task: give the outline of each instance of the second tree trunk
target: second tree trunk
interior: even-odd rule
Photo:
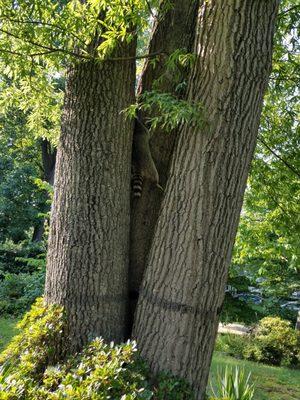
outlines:
[[[270,71],[274,25],[278,4],[277,0],[257,0],[249,2],[241,0],[203,2],[199,9],[197,36],[195,46],[198,59],[190,79],[188,100],[201,102],[206,116],[206,129],[199,129],[191,125],[182,127],[174,153],[166,193],[153,242],[138,305],[134,333],[139,348],[154,372],[166,370],[185,378],[194,386],[198,400],[204,397],[219,318],[224,295],[224,289],[250,164],[256,142],[263,97]]]

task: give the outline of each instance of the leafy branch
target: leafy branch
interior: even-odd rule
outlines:
[[[18,24],[27,24],[43,26],[59,30],[65,34],[71,35],[72,36],[84,45],[86,45],[85,44],[81,38],[73,32],[70,31],[57,24],[49,23],[51,22],[46,22],[39,20],[24,20],[13,18],[10,17],[4,14],[5,15],[1,14],[3,15],[0,15],[0,20],[5,20]]]
[[[23,42],[45,50],[49,53],[56,52],[62,52],[69,55],[80,58],[89,59],[89,57],[71,51],[66,49],[61,48],[57,48],[49,46],[47,46],[29,39],[26,39],[11,32],[4,29],[0,28],[0,32],[1,32],[7,35]],[[33,55],[27,54],[31,57]]]
[[[203,108],[200,102],[189,102],[185,100],[182,100],[168,93],[162,93],[155,91],[149,91],[143,93],[139,98],[138,102],[130,106],[126,109],[124,111],[128,117],[138,119],[138,112],[144,112],[149,117],[146,117],[146,122],[150,129],[154,129],[159,126],[163,129],[170,131],[181,125],[179,124],[188,123],[202,127],[205,123]]]

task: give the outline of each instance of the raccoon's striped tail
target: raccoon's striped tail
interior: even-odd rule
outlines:
[[[134,198],[138,198],[141,197],[143,186],[143,177],[139,174],[134,174],[132,178],[132,190],[133,196]]]

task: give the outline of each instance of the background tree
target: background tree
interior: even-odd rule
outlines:
[[[235,252],[231,272],[233,276],[245,273],[252,277],[253,281],[257,278],[262,278],[261,285],[266,294],[278,297],[283,296],[288,296],[294,291],[299,290],[299,214],[300,176],[299,151],[300,133],[297,121],[299,110],[299,94],[297,88],[299,84],[299,18],[300,8],[295,1],[284,1],[281,5],[276,31],[272,73],[270,79],[268,91],[265,97],[258,142],[249,180],[235,248]]]
[[[56,149],[49,140],[44,138],[39,140],[38,143],[41,151],[42,165],[42,175],[41,180],[47,183],[52,190],[54,183],[54,178],[56,159]],[[45,220],[43,218],[39,223],[35,225],[32,238],[33,241],[37,242],[41,241],[44,233],[45,224]],[[51,199],[50,200],[51,203]]]
[[[0,237],[0,241],[11,240],[16,243],[28,238],[28,233],[30,236],[30,229],[39,224],[41,220],[40,214],[46,212],[48,207],[46,203],[46,199],[47,193],[36,184],[36,180],[40,178],[42,174],[41,168],[41,155],[36,141],[29,137],[24,116],[22,112],[12,108],[9,112],[1,116],[0,139]]]

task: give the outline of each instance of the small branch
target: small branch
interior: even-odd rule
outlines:
[[[285,15],[289,13],[291,11],[296,10],[294,9],[299,9],[300,11],[300,5],[296,5],[292,7],[291,7],[288,9],[278,14],[278,18],[280,18]]]
[[[5,19],[11,22],[21,24],[25,24],[40,25],[50,27],[56,29],[58,29],[65,33],[69,34],[75,38],[83,44],[85,44],[77,35],[72,32],[69,31],[59,25],[45,22],[36,20],[31,20],[33,21],[27,20],[21,20],[8,17],[10,16],[4,15],[0,15],[0,19]]]
[[[293,78],[294,77],[281,77],[279,78],[273,77],[272,76],[268,79],[274,82],[295,82],[293,83],[298,84],[297,77]]]
[[[44,52],[34,53],[27,55],[32,58],[32,57],[46,55],[57,52],[61,51],[58,49],[52,49],[54,50],[49,50]]]
[[[259,138],[258,137],[258,141],[260,141],[274,156],[278,159],[287,167],[295,174],[299,177],[300,177],[300,172],[295,169],[295,167],[294,167],[290,164],[284,159],[275,152],[263,139]]]
[[[26,55],[22,53],[10,50],[5,49],[1,49],[0,47],[0,53],[3,52],[10,54],[19,56],[24,57],[26,57]]]
[[[56,52],[61,52],[72,56],[78,58],[88,60],[95,59],[95,57],[90,56],[86,56],[73,52],[69,50],[47,46],[44,45],[31,40],[25,39],[11,32],[7,31],[3,29],[0,29],[0,33],[1,32],[16,39],[40,48],[47,50],[42,53],[35,53],[27,56],[31,56],[39,55],[48,54]],[[162,52],[156,52],[152,53],[138,56],[120,57],[107,58],[100,61],[106,62],[109,61],[125,61],[157,57],[158,56],[166,54]],[[26,55],[16,52],[10,52],[13,54],[21,56],[25,56]],[[5,51],[4,49],[1,50]]]
[[[58,51],[56,50],[51,50],[43,52],[29,54],[25,54],[18,52],[10,50],[0,48],[0,53],[2,52],[14,55],[19,56],[23,58],[30,57],[28,58],[33,58],[33,57],[45,55],[50,54]]]
[[[62,52],[77,58],[85,59],[89,59],[91,58],[65,49],[50,47],[52,46],[46,46],[31,40],[25,39],[17,35],[3,29],[0,29],[0,33],[1,32],[16,39],[32,45],[43,49],[48,51],[49,52]]]
[[[262,181],[263,181],[268,194],[273,202],[274,202],[276,206],[280,208],[283,213],[289,218],[290,218],[290,214],[285,209],[279,202],[276,198],[276,192],[274,193],[273,189],[267,182],[263,177],[261,177]]]
[[[163,52],[153,52],[155,53],[144,54],[146,55],[135,56],[123,57],[119,57],[107,58],[100,61],[125,61],[143,59],[150,58],[154,58],[158,56],[167,55],[167,53]]]
[[[156,19],[156,15],[154,14],[150,4],[149,0],[146,0],[146,2],[150,15],[154,18],[152,19]]]

